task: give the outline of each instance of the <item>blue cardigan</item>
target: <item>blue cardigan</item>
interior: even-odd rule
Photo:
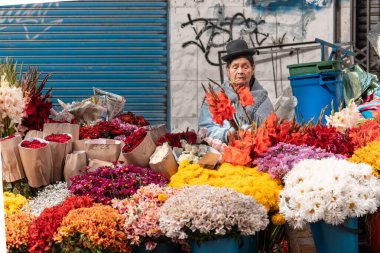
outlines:
[[[266,117],[274,110],[273,106],[268,97],[268,93],[259,83],[255,78],[251,91],[254,99],[254,106],[247,106],[246,109],[252,120],[260,126]],[[201,108],[198,125],[199,125],[199,128],[207,128],[208,130],[207,136],[220,140],[226,143],[228,142],[227,135],[231,127],[230,123],[226,119],[223,123],[223,126],[221,126],[212,121],[212,115],[210,111],[207,103],[204,98]],[[236,113],[237,117],[236,121],[238,125],[242,120],[243,124],[243,128],[248,125],[248,121],[246,117],[242,107],[235,93],[227,82],[222,85],[226,92],[226,94],[234,105],[236,109]],[[218,90],[217,88],[214,90]]]

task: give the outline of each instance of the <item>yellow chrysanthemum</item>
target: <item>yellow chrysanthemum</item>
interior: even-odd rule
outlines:
[[[4,210],[6,215],[14,214],[20,212],[22,207],[27,206],[27,199],[23,196],[19,194],[15,194],[10,192],[4,192],[3,196],[4,200]]]
[[[239,192],[253,197],[269,211],[278,211],[278,206],[279,194],[283,187],[281,181],[273,179],[269,174],[257,171],[257,168],[250,168],[242,166],[234,166],[228,163],[223,163],[217,171],[202,168],[199,164],[191,164],[187,161],[182,161],[176,174],[172,176],[169,184],[170,186],[179,188],[188,185],[209,185],[217,187],[225,187],[232,188]]]
[[[380,141],[376,140],[369,143],[365,146],[355,151],[352,157],[348,159],[350,161],[356,163],[365,163],[369,165],[373,168],[373,173],[376,177],[380,178],[380,173],[379,175],[380,167]]]
[[[272,214],[271,221],[274,225],[282,225],[286,223],[285,217],[281,214],[279,213],[277,213],[273,215]]]
[[[162,193],[160,194],[159,194],[157,198],[158,198],[158,200],[162,202],[166,201],[168,197],[167,196],[166,194]]]

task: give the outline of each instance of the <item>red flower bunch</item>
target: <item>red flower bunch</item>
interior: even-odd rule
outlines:
[[[34,139],[30,141],[29,140],[25,140],[21,142],[21,147],[29,148],[33,149],[37,149],[47,146],[47,143],[39,141],[40,140]]]
[[[239,98],[239,100],[242,106],[245,107],[249,105],[253,105],[254,103],[254,99],[250,91],[249,87],[243,86],[245,87],[240,87],[237,89],[237,93]]]
[[[140,128],[132,134],[127,137],[124,142],[125,142],[125,145],[122,150],[124,154],[125,153],[128,153],[132,151],[143,141],[147,134],[147,133],[144,128]]]
[[[353,145],[352,140],[348,134],[339,132],[336,128],[318,124],[310,127],[306,127],[306,132],[307,136],[304,144],[311,146],[318,147],[335,154],[339,154],[343,155],[347,157],[351,157],[353,153],[354,149]]]
[[[53,244],[53,236],[56,231],[60,225],[64,217],[72,210],[83,207],[90,207],[94,204],[92,198],[85,196],[82,197],[78,196],[70,196],[61,204],[50,208],[46,208],[36,220],[32,222],[29,228],[28,248],[30,253],[38,253],[51,252]]]
[[[198,135],[194,132],[190,131],[185,131],[187,132],[175,133],[167,133],[157,141],[157,146],[161,145],[166,142],[171,146],[180,148],[182,147],[181,144],[180,140],[184,140],[189,144],[194,145],[192,144],[196,144],[197,136]]]
[[[352,142],[354,146],[354,150],[356,150],[364,146],[369,142],[373,141],[374,140],[380,140],[380,120],[373,119],[369,119],[361,123],[359,127],[349,129],[349,135],[352,139]]]
[[[209,109],[212,115],[212,120],[216,123],[222,126],[225,119],[231,121],[233,118],[233,116],[236,111],[231,101],[227,96],[223,90],[220,92],[216,92],[210,87],[210,91],[206,93],[206,101],[209,106]]]
[[[52,102],[49,101],[51,97],[51,88],[43,96],[42,92],[48,79],[50,76],[50,74],[46,75],[46,76],[38,87],[38,80],[41,75],[38,72],[37,68],[29,68],[24,77],[22,77],[20,81],[23,92],[24,93],[25,101],[27,101],[25,108],[26,115],[22,121],[22,125],[27,128],[27,130],[43,130],[43,124],[48,120],[52,106]]]
[[[0,142],[10,139],[14,138],[16,136],[13,134],[11,135],[10,135],[6,137],[0,139]]]
[[[48,141],[61,143],[65,143],[71,139],[71,137],[69,135],[65,134],[51,134],[47,136],[44,139]]]
[[[122,114],[117,117],[118,118],[126,123],[135,125],[139,127],[141,127],[146,126],[151,124],[142,116],[137,116],[131,112],[127,112]]]
[[[88,139],[107,138],[113,138],[122,134],[123,134],[123,132],[119,125],[116,124],[111,122],[100,122],[95,125],[91,125],[85,126],[80,128],[79,135],[80,139]]]

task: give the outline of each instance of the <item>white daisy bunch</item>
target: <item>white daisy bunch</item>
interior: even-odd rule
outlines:
[[[290,224],[295,228],[303,228],[307,222],[316,222],[322,220],[329,224],[336,225],[342,224],[347,218],[358,217],[362,216],[368,213],[374,213],[380,204],[380,181],[372,174],[372,167],[364,163],[356,164],[342,159],[326,158],[321,160],[307,159],[300,162],[284,177],[285,186],[280,194],[280,212]]]
[[[192,163],[198,163],[200,158],[204,156],[207,152],[207,146],[202,144],[198,145],[191,145],[186,142],[186,140],[181,140],[182,149],[182,153],[181,154],[178,158],[178,163],[183,162],[181,161],[187,160],[191,162]]]
[[[30,213],[31,213],[38,217],[42,212],[44,209],[52,207],[58,205],[62,203],[66,200],[67,197],[72,195],[68,189],[67,187],[67,183],[65,182],[60,182],[58,183],[46,186],[42,191],[38,192],[37,196],[35,197],[31,200],[29,202]]]
[[[238,234],[247,235],[252,235],[256,232],[265,229],[269,222],[268,219],[266,209],[253,198],[237,192],[233,189],[227,188],[219,188],[208,186],[189,186],[181,189],[179,193],[169,198],[161,208],[160,211],[159,225],[161,229],[167,237],[175,239],[186,239],[186,238],[198,240],[205,239],[216,239],[226,235],[234,235]]]
[[[351,102],[348,106],[340,111],[333,114],[329,116],[325,116],[326,121],[328,126],[332,126],[336,128],[339,132],[344,132],[346,129],[354,127],[357,125],[361,117],[361,115],[358,109],[358,108],[354,102]]]

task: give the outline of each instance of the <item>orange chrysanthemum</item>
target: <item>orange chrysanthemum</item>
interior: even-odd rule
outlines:
[[[28,231],[30,223],[36,219],[34,215],[28,213],[20,212],[21,213],[11,214],[6,217],[5,221],[6,233],[6,243],[8,251],[13,250],[23,252],[27,249],[28,239]]]

